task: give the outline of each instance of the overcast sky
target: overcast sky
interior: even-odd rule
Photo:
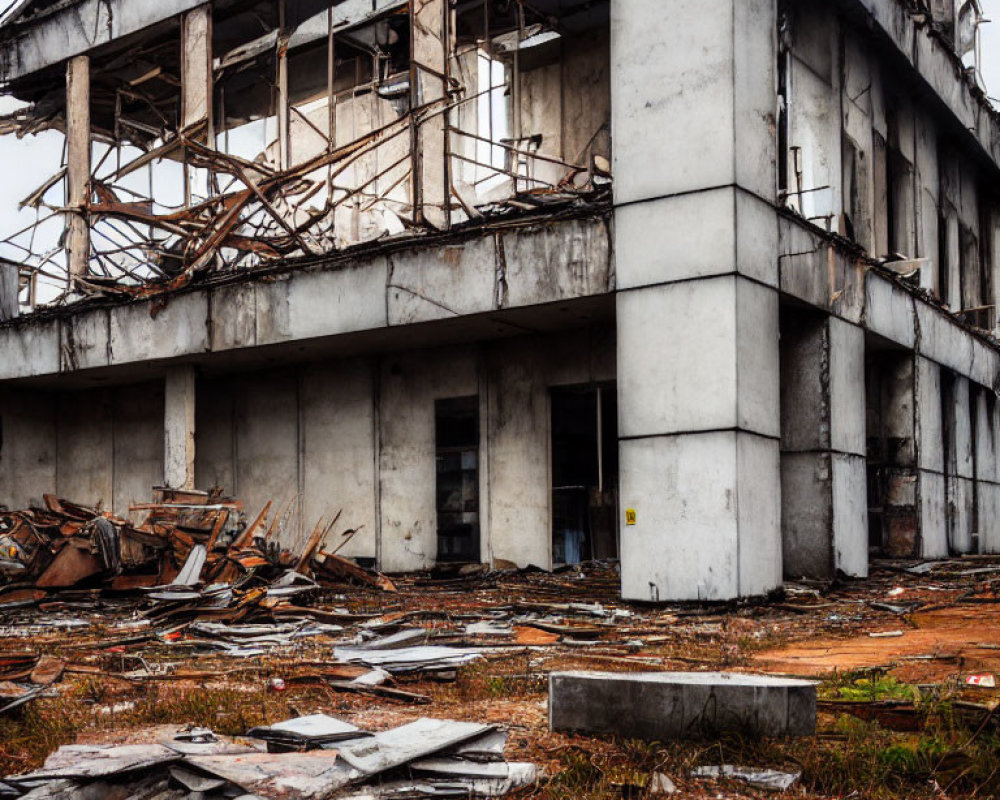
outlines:
[[[54,131],[37,136],[30,136],[18,141],[14,136],[0,136],[0,238],[5,237],[34,221],[35,211],[28,209],[18,210],[18,203],[46,180],[61,164],[62,136]],[[982,26],[982,71],[987,90],[995,105],[1000,109],[1000,0],[981,0],[986,18],[995,21]],[[36,251],[39,240],[55,245],[62,223],[54,219],[36,242]],[[6,246],[0,246],[0,255],[18,261],[19,251]],[[42,301],[53,293],[52,289],[40,293]],[[8,105],[0,98],[0,111],[7,110]],[[7,4],[0,0],[0,8]]]

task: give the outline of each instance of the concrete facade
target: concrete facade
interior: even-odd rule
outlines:
[[[0,503],[24,507],[49,492],[125,512],[155,485],[221,487],[254,514],[268,502],[288,515],[281,541],[297,547],[320,519],[336,515],[359,532],[342,552],[390,571],[427,570],[440,559],[447,458],[462,464],[461,514],[482,562],[552,567],[556,529],[568,541],[609,514],[626,598],[645,601],[718,600],[766,594],[787,579],[866,575],[873,554],[913,558],[1000,551],[1000,353],[994,336],[1000,260],[1000,123],[956,70],[953,55],[896,0],[675,0],[607,0],[574,37],[568,16],[558,58],[525,50],[510,121],[547,161],[538,169],[561,181],[561,159],[587,158],[595,175],[610,154],[611,200],[581,195],[571,206],[482,216],[489,194],[455,156],[440,170],[440,127],[421,131],[416,159],[437,160],[399,189],[437,230],[393,237],[357,210],[337,217],[337,229],[372,230],[316,258],[211,275],[165,295],[143,299],[94,299],[0,323]],[[0,44],[12,56],[10,80],[65,64],[50,51],[58,14]],[[470,424],[461,443],[448,442],[443,401],[462,401]],[[301,123],[284,120],[282,163],[311,148]],[[100,64],[107,41],[74,41],[72,55]],[[456,79],[474,80],[476,49],[455,56]],[[452,181],[459,218],[441,214],[444,180]],[[156,23],[182,16],[199,4],[175,3],[157,11]],[[346,1],[338,4],[347,26],[371,14]],[[121,14],[122,33],[141,31],[153,22]],[[392,102],[379,98],[370,121],[392,113]],[[422,40],[428,70],[439,53]],[[439,88],[424,74],[423,89],[432,99]],[[81,13],[101,14],[98,3],[81,3]],[[466,106],[451,121],[475,116]]]

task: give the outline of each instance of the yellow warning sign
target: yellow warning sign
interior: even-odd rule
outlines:
[[[626,509],[625,514],[626,525],[631,526],[636,525],[636,509]]]

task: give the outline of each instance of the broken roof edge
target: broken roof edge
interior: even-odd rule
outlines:
[[[160,24],[197,7],[210,4],[211,0],[161,0],[155,3],[144,0],[66,0],[57,3],[36,20],[19,21],[19,17],[37,0],[26,0],[10,10],[0,22],[0,84],[9,84],[93,50]],[[332,0],[332,6],[339,12],[333,26],[340,31],[354,28],[396,8],[407,5],[408,0]]]
[[[842,235],[828,230],[787,207],[776,206],[779,215],[804,228],[810,233],[830,245],[836,253],[853,262],[862,265],[867,272],[871,272],[892,283],[914,299],[922,302],[944,315],[953,323],[987,347],[1000,354],[1000,340],[990,332],[969,323],[943,301],[926,289],[915,286],[898,273],[887,267],[885,262],[870,255],[861,245]]]
[[[1000,175],[1000,111],[994,108],[983,91],[977,86],[959,57],[929,21],[917,20],[915,7],[906,0],[838,0],[839,5],[849,14],[862,14],[868,27],[879,32],[888,40],[928,92],[938,99],[969,140],[973,141],[981,153]],[[958,84],[959,92],[947,82]]]
[[[487,218],[469,220],[446,231],[409,233],[401,236],[359,243],[348,248],[316,256],[302,256],[274,261],[252,268],[227,270],[201,274],[189,283],[177,289],[154,291],[159,287],[154,285],[142,296],[114,293],[103,293],[84,296],[80,300],[60,305],[46,306],[8,320],[0,320],[0,330],[30,326],[95,310],[145,302],[167,302],[171,298],[198,292],[206,289],[237,285],[289,275],[298,272],[345,268],[363,259],[468,242],[502,231],[520,228],[540,228],[546,225],[566,221],[592,219],[610,220],[613,210],[610,195],[602,195],[593,200],[579,197],[558,206],[541,207],[530,211],[515,211]]]

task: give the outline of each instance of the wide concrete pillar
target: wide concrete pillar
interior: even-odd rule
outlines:
[[[71,284],[77,279],[85,278],[88,272],[90,240],[88,219],[86,209],[89,199],[89,186],[91,170],[90,71],[90,61],[87,55],[72,57],[67,63],[66,84],[67,195],[67,233],[66,242],[68,269]]]
[[[774,134],[776,10],[773,0],[674,0],[666,10],[661,0],[611,0],[611,40],[618,338],[623,594],[637,600],[725,599],[764,593],[781,583],[777,257],[777,220],[772,204],[776,182]]]
[[[864,334],[862,329],[832,317],[786,312],[781,321],[781,424],[782,532],[784,571],[786,578],[833,578],[838,571],[864,578],[868,572],[868,512],[866,503]]]
[[[196,379],[194,366],[181,366],[169,369],[165,382],[164,415],[164,481],[168,487],[176,489],[195,489],[195,395]]]

